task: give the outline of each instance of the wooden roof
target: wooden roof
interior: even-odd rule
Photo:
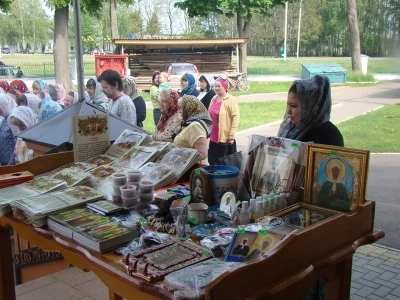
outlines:
[[[115,45],[124,48],[124,52],[129,49],[135,51],[151,51],[180,52],[184,51],[191,52],[211,50],[234,50],[237,45],[240,47],[247,43],[248,39],[246,38],[225,38],[223,39],[114,39],[113,41]]]

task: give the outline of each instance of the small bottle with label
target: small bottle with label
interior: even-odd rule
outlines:
[[[256,210],[256,204],[257,200],[255,199],[250,199],[249,213],[250,215],[250,223],[254,223],[254,214]]]
[[[275,197],[275,195],[271,195],[269,196],[270,212],[271,214],[275,212],[276,212]]]
[[[263,202],[261,201],[257,201],[256,206],[256,210],[254,214],[254,218],[256,222],[257,221],[264,216],[263,206]]]
[[[263,208],[264,216],[265,216],[269,215],[270,211],[269,202],[268,196],[264,198],[263,199]]]
[[[250,220],[249,209],[248,211],[249,206],[249,202],[247,201],[243,201],[242,204],[242,208],[239,217],[240,223],[241,225],[245,225],[249,224]]]
[[[283,208],[285,208],[289,205],[287,205],[286,197],[286,193],[280,193],[281,201]]]

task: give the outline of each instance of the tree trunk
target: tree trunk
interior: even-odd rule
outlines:
[[[237,14],[237,26],[239,38],[247,38],[247,37],[249,33],[252,16],[249,12],[245,21],[242,16],[239,14]],[[243,73],[247,73],[247,44],[244,44],[243,46],[239,48],[239,53],[236,55],[239,55],[239,71]]]
[[[352,70],[357,72],[361,72],[361,61],[360,38],[358,22],[356,3],[356,0],[347,0],[348,14],[348,18],[350,34],[351,44],[352,69]]]
[[[111,0],[110,3],[110,17],[111,31],[111,35],[112,39],[118,39],[119,37],[118,31],[117,14],[116,16],[117,9],[117,5],[116,0]]]
[[[54,18],[55,22],[54,29],[54,59],[55,73],[56,83],[62,84],[66,90],[72,90],[73,86],[70,75],[69,60],[69,49],[68,30],[69,8],[68,4],[66,7],[60,8],[55,9]]]

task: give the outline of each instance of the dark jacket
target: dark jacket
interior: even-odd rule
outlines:
[[[313,130],[309,131],[304,137],[299,140],[305,142],[312,142],[320,144],[337,146],[344,147],[344,143],[342,135],[338,129],[334,124],[328,121]]]
[[[142,127],[143,127],[143,122],[146,118],[146,104],[142,96],[137,96],[133,101],[134,104],[136,109],[137,125],[137,126]]]

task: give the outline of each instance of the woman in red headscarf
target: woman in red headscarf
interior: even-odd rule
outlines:
[[[6,94],[7,93],[8,93],[10,89],[9,83],[5,80],[1,80],[0,83],[0,88],[2,88]]]
[[[239,126],[240,116],[238,104],[236,98],[231,95],[228,91],[228,83],[225,79],[219,78],[214,82],[214,89],[216,94],[212,99],[209,107],[209,111],[212,121],[212,128],[210,137],[210,141],[208,153],[208,160],[210,165],[218,165],[218,158],[235,153],[236,149],[235,134]]]
[[[21,80],[15,80],[10,83],[10,90],[14,90],[18,91],[18,92],[23,94],[28,92],[28,89],[25,83]]]

